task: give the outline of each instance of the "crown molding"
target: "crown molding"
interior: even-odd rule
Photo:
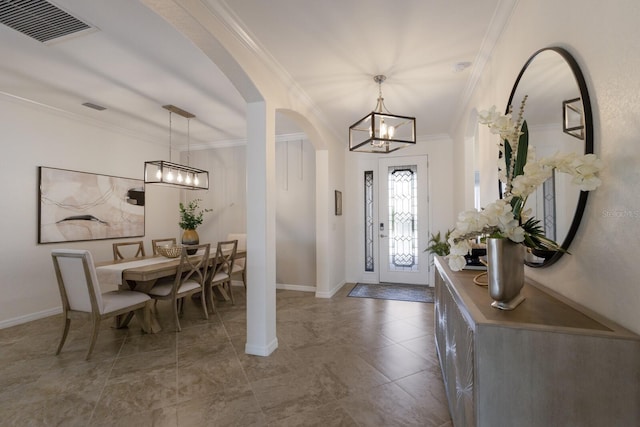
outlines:
[[[449,132],[454,135],[455,128],[461,121],[464,113],[483,73],[486,65],[492,54],[494,49],[510,19],[517,5],[519,0],[500,0],[498,5],[495,10],[493,16],[481,45],[480,49],[474,61],[466,86],[459,99],[457,105],[452,123],[453,128]]]
[[[213,141],[205,143],[195,144],[191,144],[191,151],[197,151],[211,149],[235,147],[242,146],[246,146],[248,140],[244,139],[232,139],[234,140]],[[295,133],[276,135],[275,140],[276,143],[305,141],[309,141],[307,135],[300,131],[299,133]],[[181,146],[177,148],[180,151],[186,151],[186,146]]]
[[[236,40],[240,42],[243,46],[255,55],[275,76],[280,79],[284,87],[288,89],[300,103],[308,109],[331,135],[338,141],[342,141],[342,136],[338,134],[324,114],[289,73],[271,54],[250,31],[237,15],[229,6],[225,0],[209,0],[202,3],[211,13],[215,15]]]
[[[4,98],[7,102],[13,102],[51,114],[62,117],[84,124],[93,126],[147,142],[156,145],[165,145],[164,143],[160,144],[158,138],[150,134],[134,130],[120,125],[116,125],[90,116],[77,113],[45,103],[0,90],[0,98]]]

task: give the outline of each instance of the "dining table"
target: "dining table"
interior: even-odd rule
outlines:
[[[96,272],[100,283],[117,285],[121,289],[135,290],[139,292],[148,293],[159,279],[176,276],[180,261],[180,257],[170,258],[160,255],[154,255],[120,260],[105,261],[96,263]],[[154,305],[147,324],[140,319],[144,331],[148,333],[155,333],[160,332],[161,328]],[[217,259],[215,249],[209,252],[210,269],[215,268]],[[237,250],[235,259],[246,257],[246,250]],[[223,289],[219,289],[222,298],[226,300],[230,299]],[[117,321],[118,325],[126,325],[130,319],[130,315],[127,320],[123,322]],[[192,257],[203,256],[196,252]]]

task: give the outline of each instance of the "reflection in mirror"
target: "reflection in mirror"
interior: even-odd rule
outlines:
[[[566,50],[559,48],[545,48],[534,53],[524,66],[515,82],[508,104],[517,109],[520,105],[524,96],[528,95],[525,111],[525,116],[528,126],[530,147],[534,149],[536,158],[551,157],[557,152],[585,154],[593,152],[593,137],[590,101],[583,76],[575,60]],[[572,177],[567,174],[555,173],[535,193],[530,195],[527,202],[527,208],[531,209],[531,216],[540,218],[547,237],[559,243],[563,249],[567,250],[575,234],[581,218],[588,193],[580,191],[571,181]],[[527,265],[534,267],[549,266],[562,256],[562,252],[535,253],[527,254]]]

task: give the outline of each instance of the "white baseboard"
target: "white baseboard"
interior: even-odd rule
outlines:
[[[245,345],[245,353],[247,354],[261,356],[268,356],[274,351],[278,348],[278,341],[276,337],[270,343],[265,346],[254,345],[247,343]]]
[[[316,291],[316,295],[314,295],[318,298],[330,298],[334,296],[334,295],[347,283],[343,281],[329,291],[324,292],[320,292]]]
[[[316,292],[316,287],[314,286],[302,285],[284,284],[278,283],[276,285],[276,289],[287,290],[297,291],[308,292]]]
[[[276,283],[276,289],[289,290],[295,291],[310,292],[316,292],[316,287],[307,285],[300,285],[286,284]],[[243,287],[244,285],[242,281],[232,281],[232,286]]]
[[[62,313],[62,306],[57,307],[38,312],[0,321],[0,329],[2,329],[26,323],[32,321],[37,320],[55,315]]]

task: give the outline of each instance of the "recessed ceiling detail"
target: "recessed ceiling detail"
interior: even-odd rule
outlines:
[[[76,18],[59,8],[44,0],[0,0],[0,23],[20,32],[43,43],[58,38],[86,30],[91,28],[88,24]]]

